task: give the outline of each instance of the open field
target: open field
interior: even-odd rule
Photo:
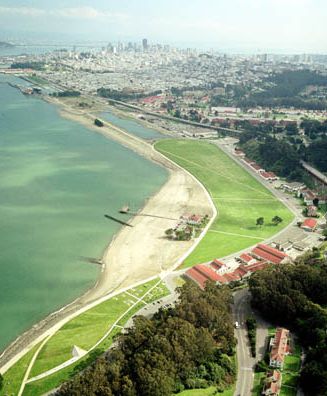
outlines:
[[[29,364],[33,356],[39,347],[39,344],[35,346],[25,355],[12,367],[3,375],[4,380],[3,384],[4,384],[3,388],[0,391],[0,396],[17,395],[22,381]]]
[[[94,352],[89,355],[87,355],[78,361],[71,365],[59,371],[40,380],[26,384],[23,394],[23,396],[39,396],[59,386],[64,382],[68,380],[95,360],[97,356],[98,356],[107,350],[111,345],[116,335],[120,333],[120,328],[115,328],[110,334],[97,348]],[[126,315],[126,323],[130,316],[132,315]]]
[[[163,282],[157,278],[153,280],[110,299],[87,311],[72,320],[61,328],[45,345],[37,358],[31,373],[30,378],[46,371],[70,359],[73,345],[76,345],[86,350],[91,348],[106,332],[117,320],[121,317],[117,325],[123,327],[133,315],[134,315],[144,306],[144,302],[132,297],[129,292],[135,292],[140,299],[144,299],[149,303],[170,294]],[[105,339],[91,352],[76,362],[65,368],[40,380],[27,384],[24,391],[24,396],[29,395],[38,396],[56,387],[92,362],[98,356],[109,348],[114,340],[115,336],[122,330],[118,327],[114,327]],[[27,365],[31,358],[29,356]]]
[[[292,221],[293,215],[274,195],[218,148],[212,144],[206,142],[179,140],[167,140],[156,143],[155,148],[194,175],[208,190],[218,211],[218,215],[207,234],[194,251],[184,262],[184,268],[192,265],[228,255],[251,246],[275,234]],[[277,215],[283,219],[282,224],[276,226],[271,223],[271,219]],[[256,226],[257,217],[264,217],[266,223],[261,227]]]
[[[85,350],[90,348],[103,336],[108,329],[136,300],[124,293],[89,310],[75,318],[62,327],[47,343],[42,349],[36,361],[31,373],[31,377],[36,376],[54,367],[55,367],[72,358],[72,349],[74,345]]]

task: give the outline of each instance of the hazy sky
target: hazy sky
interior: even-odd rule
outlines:
[[[327,0],[50,0],[0,0],[0,35],[22,32],[25,37],[34,32],[45,38],[60,38],[59,33],[82,39],[110,41],[148,38],[150,42],[161,42],[227,49],[244,50],[306,52],[320,52],[327,53]]]

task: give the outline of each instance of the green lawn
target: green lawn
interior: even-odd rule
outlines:
[[[207,142],[184,140],[172,140],[168,139],[156,143],[155,148],[194,175],[208,190],[218,211],[218,215],[207,234],[194,251],[185,261],[183,266],[188,267],[192,265],[228,255],[253,245],[275,234],[288,224],[293,218],[292,213],[280,202],[260,183],[231,159],[216,146]],[[283,219],[283,223],[277,226],[271,225],[271,220],[276,214]],[[257,217],[264,217],[266,223],[260,228],[255,225]]]
[[[280,396],[296,396],[297,394],[297,389],[295,388],[284,386],[282,385],[280,392]]]
[[[134,288],[128,290],[129,294],[130,293],[138,298],[140,298],[150,289],[157,283],[159,279],[157,278],[154,279],[146,283],[140,285]]]
[[[263,385],[263,380],[265,377],[266,373],[264,372],[255,372],[254,374],[254,378],[252,392],[252,396],[260,396],[262,391]]]
[[[176,394],[176,396],[233,396],[235,390],[235,386],[221,393],[215,393],[216,391],[216,387],[208,387],[210,388],[202,389],[198,389],[186,390],[180,393]]]
[[[115,328],[110,334],[98,347],[93,353],[84,357],[77,362],[60,371],[49,376],[41,380],[37,381],[27,384],[23,392],[23,396],[38,396],[42,395],[47,392],[58,387],[63,383],[71,378],[77,373],[82,370],[95,360],[97,356],[98,356],[109,348],[115,336],[120,332],[119,328]],[[126,316],[126,321],[130,318],[130,314]]]
[[[74,345],[86,350],[92,347],[105,333],[109,328],[136,300],[124,293],[102,303],[73,319],[62,327],[46,344],[42,349],[35,363],[31,373],[31,377],[35,376],[61,364],[72,357],[72,349]]]
[[[70,379],[75,374],[80,371],[93,361],[98,356],[109,348],[112,343],[114,336],[121,332],[119,328],[115,328],[109,335],[91,354],[84,357],[77,362],[58,372],[43,379],[26,385],[23,396],[39,396],[59,386],[64,382]],[[140,298],[144,296],[144,294],[148,292],[150,288],[158,284],[156,288],[151,291],[145,298],[149,303],[170,293],[163,282],[158,283],[158,277],[156,279],[128,291],[135,295],[136,295]],[[119,307],[126,298],[130,299],[132,298],[124,293],[92,309],[93,310],[100,307],[100,311],[95,312],[102,312],[102,309],[108,310],[107,302],[112,301],[114,306]],[[139,301],[118,323],[119,326],[124,326],[130,318],[140,310],[145,304]],[[45,367],[44,363],[51,364],[51,368],[57,365],[52,363],[51,355],[48,355],[47,358],[39,363],[39,367]],[[51,346],[52,348],[56,347],[55,352],[60,354],[60,344],[56,342]],[[95,319],[91,316],[88,316],[89,320],[93,321]],[[69,340],[63,338],[65,346]],[[86,329],[92,325],[86,322]],[[43,359],[44,359],[46,351],[43,350]],[[82,318],[82,322],[85,322],[86,317]],[[66,325],[68,325],[76,319],[74,319]],[[32,376],[36,375],[32,370]],[[223,394],[223,396],[230,396],[227,394]],[[116,319],[121,315],[116,315]],[[85,313],[79,316],[87,315]],[[65,336],[65,332],[64,334],[59,337]],[[60,330],[59,331],[54,337],[56,337]],[[42,358],[40,353],[39,357]],[[101,306],[105,304],[102,308]]]
[[[102,337],[124,312],[138,301],[128,293],[123,293],[108,300],[85,312],[73,319],[62,327],[46,344],[42,349],[32,369],[30,377],[36,376],[72,358],[72,349],[74,345],[86,350],[90,349]],[[145,302],[149,303],[170,293],[162,281],[157,278],[132,290],[128,291],[139,298],[150,292],[145,297]],[[133,307],[128,313],[128,317],[132,316],[138,312],[145,304],[141,302]],[[126,320],[126,315],[116,324],[123,326]],[[157,284],[153,291],[148,291]]]
[[[157,300],[162,298],[170,294],[170,292],[169,290],[164,283],[165,282],[161,282],[160,284],[145,296],[144,300],[146,303],[150,303]]]
[[[6,396],[17,395],[19,391],[20,387],[26,371],[31,360],[38,348],[40,344],[35,346],[27,353],[13,366],[3,375],[4,380],[3,387],[0,391],[0,396]]]

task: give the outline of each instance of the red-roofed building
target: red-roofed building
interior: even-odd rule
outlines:
[[[280,394],[281,384],[281,374],[278,370],[267,371],[262,394],[262,395],[271,396],[277,396]]]
[[[229,271],[229,270],[228,266],[224,263],[220,261],[217,259],[215,259],[208,265],[219,274],[222,275]]]
[[[249,165],[253,164],[255,162],[253,160],[249,159],[246,157],[244,157],[243,160],[245,162]]]
[[[251,255],[244,253],[239,256],[239,260],[245,264],[251,264],[255,262],[256,261]]]
[[[300,227],[306,231],[313,232],[316,228],[318,223],[316,222],[318,221],[312,218],[309,218],[305,220],[304,221]]]
[[[285,356],[289,353],[289,330],[282,328],[277,328],[275,336],[271,340],[270,344],[271,348],[270,355],[270,363],[269,363],[271,367],[279,368],[283,368]]]
[[[241,279],[241,278],[235,271],[231,273],[226,273],[224,276],[224,277],[228,282],[237,281]]]
[[[251,255],[259,259],[260,260],[265,260],[274,264],[279,264],[283,262],[288,256],[284,253],[278,250],[267,245],[261,244],[259,244],[252,250]]]
[[[267,172],[263,171],[265,172],[260,172],[261,177],[262,177],[266,180],[272,181],[274,180],[278,180],[278,177],[272,172]]]
[[[191,268],[185,272],[185,276],[187,277],[199,285],[200,288],[203,289],[205,288],[205,284],[208,280],[207,278],[198,272],[193,268]]]
[[[265,269],[269,264],[265,261],[259,261],[245,267],[248,273],[252,273],[257,271]]]
[[[235,155],[241,157],[245,157],[245,154],[242,150],[236,149],[235,148],[234,153]]]
[[[208,267],[205,265],[200,264],[193,267],[196,271],[200,273],[208,279],[216,282],[220,280],[220,276],[214,271],[209,267]]]
[[[253,163],[249,165],[258,173],[263,172],[265,172],[265,170],[259,165],[255,163]]]

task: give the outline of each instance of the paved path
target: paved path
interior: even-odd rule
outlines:
[[[109,335],[123,317],[136,306],[139,302],[143,302],[144,298],[154,289],[161,283],[161,279],[153,286],[140,298],[135,297],[133,298],[137,300],[121,315],[117,319],[110,327],[107,331],[96,344],[95,344],[82,356],[75,357],[49,370],[37,376],[31,378],[24,382],[28,383],[36,381],[46,377],[67,367],[79,360],[84,356],[89,353],[100,345]],[[33,364],[36,359],[39,349],[34,356],[32,360],[34,359]],[[132,295],[129,293],[130,297]]]

